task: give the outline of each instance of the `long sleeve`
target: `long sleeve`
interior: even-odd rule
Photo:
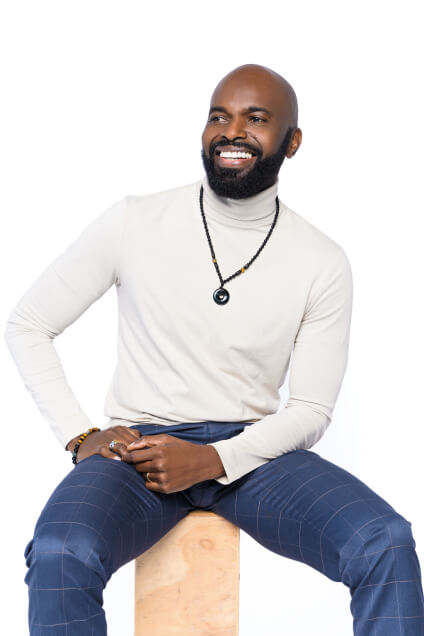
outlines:
[[[68,441],[93,425],[80,406],[66,378],[64,370],[54,345],[54,338],[60,334],[71,324],[96,300],[103,295],[112,284],[119,284],[117,269],[119,251],[124,225],[126,198],[110,206],[90,223],[78,237],[52,262],[45,269],[20,299],[8,318],[4,335],[8,347],[26,387],[35,401],[42,415],[51,427],[59,442],[65,447]]]
[[[228,484],[272,459],[293,450],[310,448],[321,438],[331,421],[333,411],[347,366],[353,295],[352,271],[344,250],[340,247],[334,259],[317,274],[310,291],[304,314],[293,344],[289,382],[289,397],[283,409],[248,425],[239,435],[212,443],[221,458],[226,475],[217,479],[219,483]]]

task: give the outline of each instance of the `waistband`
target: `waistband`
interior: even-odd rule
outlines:
[[[246,428],[255,422],[237,422],[215,421],[199,421],[201,422],[181,423],[170,425],[147,423],[143,424],[139,423],[130,426],[130,428],[139,430],[142,435],[152,435],[162,433],[172,435],[186,440],[201,443],[207,443],[224,439],[228,439],[242,432]]]

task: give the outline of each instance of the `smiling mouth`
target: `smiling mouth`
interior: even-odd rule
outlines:
[[[216,155],[218,165],[223,166],[234,166],[243,165],[249,163],[255,159],[256,154],[250,151],[244,150],[223,150],[217,149],[215,152],[215,157]]]

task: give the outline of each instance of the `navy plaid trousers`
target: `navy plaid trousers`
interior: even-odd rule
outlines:
[[[194,508],[211,510],[234,523],[265,547],[279,555],[305,563],[334,581],[340,581],[349,588],[353,630],[355,636],[424,636],[424,602],[420,568],[410,522],[354,475],[308,450],[297,450],[273,459],[227,486],[212,480],[203,481],[183,491],[168,494],[149,491],[134,466],[96,454],[86,458],[73,467],[52,493],[36,523],[32,539],[26,545],[24,554],[28,568],[25,577],[29,595],[28,621],[31,636],[103,636],[108,633],[103,605],[103,589],[116,570],[148,549]],[[133,425],[144,434],[166,433],[196,443],[204,444],[238,435],[249,422],[210,422],[169,425],[151,424]]]

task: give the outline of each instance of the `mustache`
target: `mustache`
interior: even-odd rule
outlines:
[[[210,157],[212,157],[218,147],[225,146],[231,145],[231,146],[249,151],[255,154],[260,159],[263,153],[258,149],[254,147],[247,143],[237,142],[231,142],[227,140],[211,143],[209,151]]]

